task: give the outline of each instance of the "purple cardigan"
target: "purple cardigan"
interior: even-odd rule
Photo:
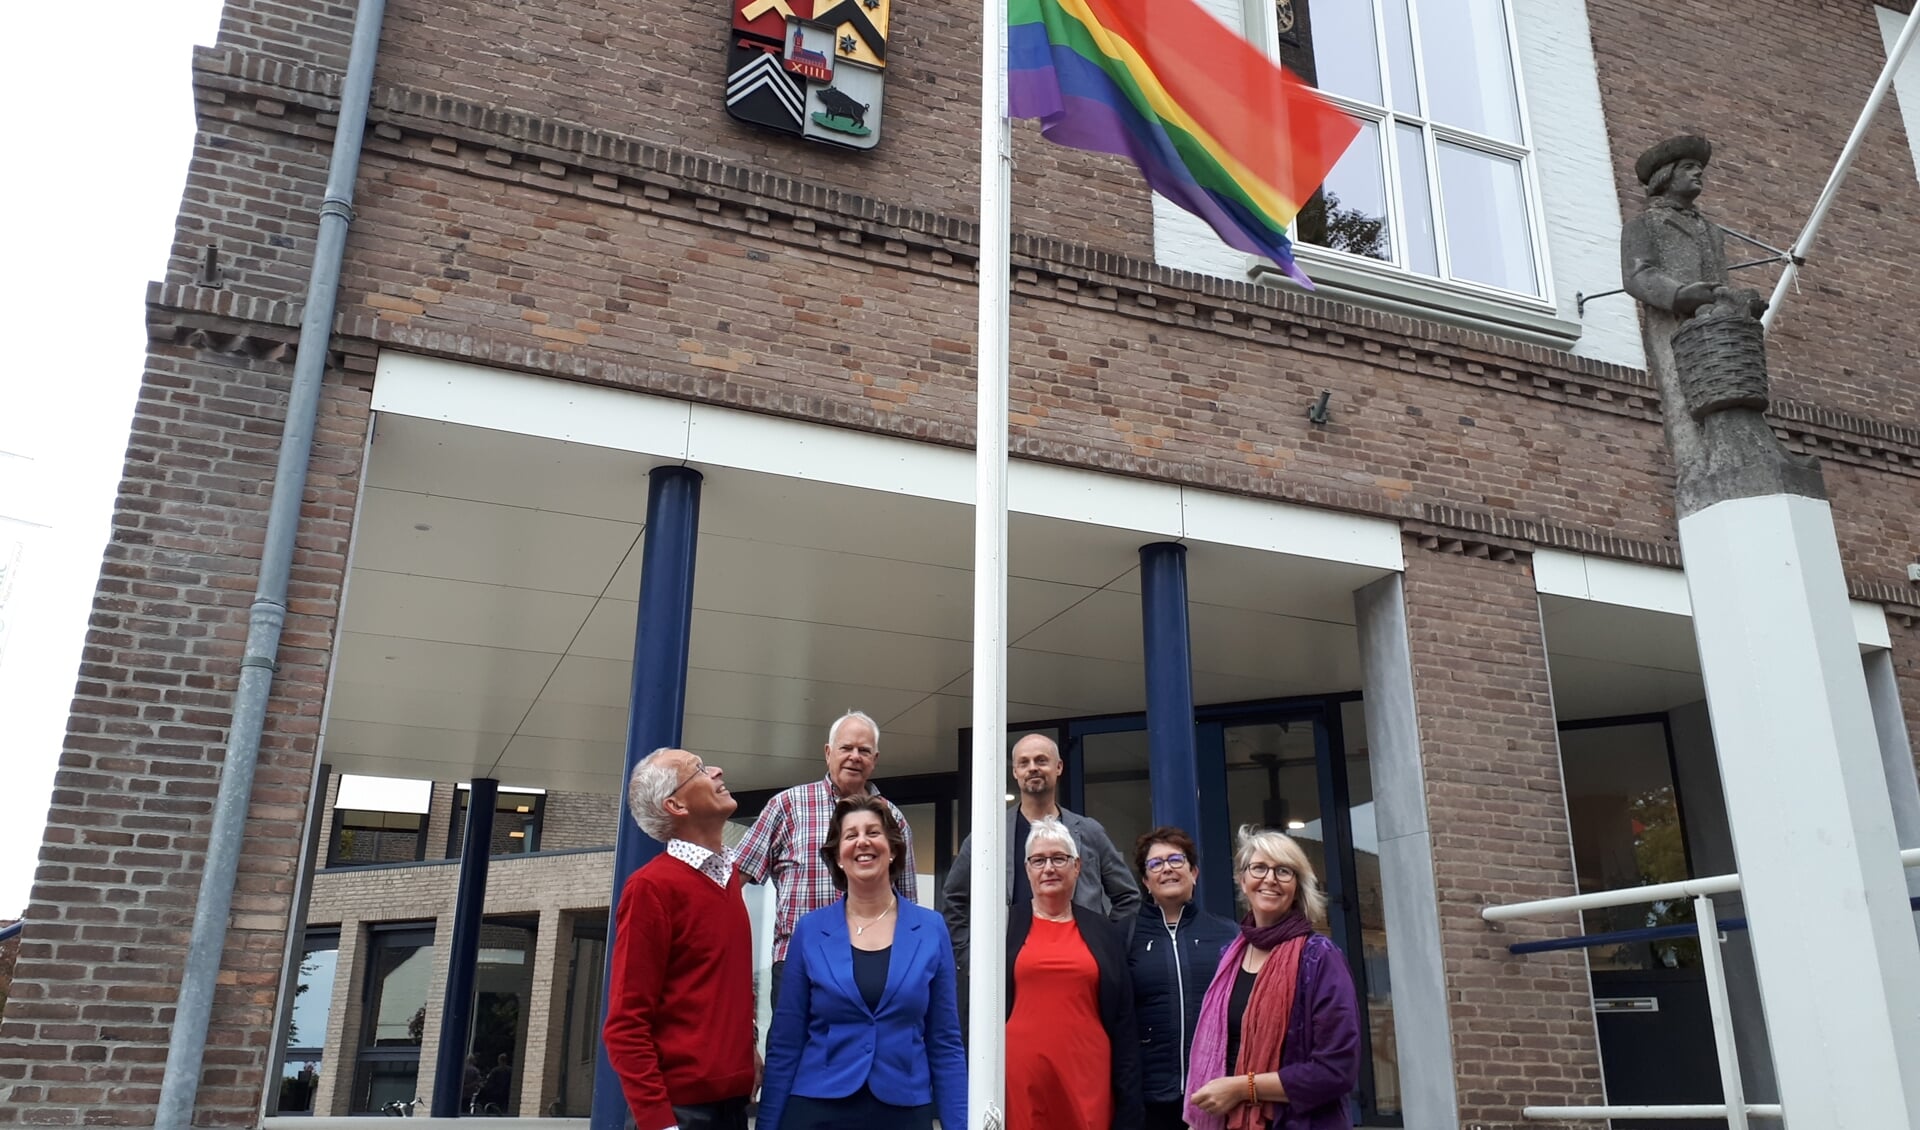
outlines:
[[[1275,1113],[1272,1130],[1352,1130],[1349,1095],[1358,1087],[1361,1054],[1360,1021],[1357,996],[1344,955],[1323,935],[1310,937],[1300,961],[1299,980],[1278,1071],[1290,1101],[1270,1107]],[[1202,1038],[1197,1032],[1189,1089],[1223,1073],[1221,1064],[1201,1064]],[[1238,966],[1245,943],[1236,941],[1223,956],[1220,969]],[[1189,1106],[1186,1114],[1196,1128],[1222,1123]],[[1215,1047],[1211,1054],[1217,1059],[1224,1056],[1224,1047]]]

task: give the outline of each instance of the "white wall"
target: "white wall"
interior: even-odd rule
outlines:
[[[1894,95],[1905,129],[1907,142],[1916,166],[1916,175],[1920,175],[1920,46],[1910,50],[1896,74]],[[1885,46],[1889,54],[1904,25],[1906,17],[1896,11],[1876,5],[1875,9]]]

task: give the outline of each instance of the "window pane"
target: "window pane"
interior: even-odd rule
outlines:
[[[1420,113],[1418,90],[1415,73],[1412,33],[1407,5],[1410,0],[1382,0],[1382,6],[1393,109],[1399,112],[1416,115]]]
[[[1144,729],[1113,733],[1085,735],[1081,740],[1085,813],[1100,821],[1125,860],[1131,860],[1133,845],[1139,836],[1154,827],[1148,778],[1148,739]]]
[[[337,937],[331,935],[309,941],[301,958],[285,1045],[290,1048],[319,1048],[325,1044],[338,955]]]
[[[1310,6],[1312,52],[1314,63],[1314,80],[1320,89],[1344,95],[1375,105],[1382,103],[1378,56],[1371,0],[1313,0]]]
[[[1319,876],[1326,876],[1324,853],[1319,830],[1320,790],[1312,721],[1226,726],[1225,741],[1229,825],[1235,830],[1247,824],[1277,828],[1297,838]]]
[[[281,1114],[309,1114],[313,1112],[322,1061],[319,1056],[307,1053],[296,1056],[291,1054],[284,1059],[276,1110]]]
[[[1379,148],[1379,124],[1374,122],[1361,122],[1360,134],[1299,215],[1296,228],[1299,241],[1381,260],[1391,259],[1392,249],[1387,213],[1387,198]]]
[[[431,943],[388,941],[375,936],[375,952],[368,969],[369,978],[367,1032],[362,1047],[419,1047],[422,1042],[432,955]]]
[[[1440,180],[1452,276],[1530,295],[1538,293],[1521,171],[1519,162],[1444,142],[1437,146]]]
[[[1439,273],[1423,132],[1419,127],[1400,124],[1395,127],[1402,203],[1405,220],[1403,225],[1408,268],[1416,272],[1436,277]]]
[[[1664,726],[1655,722],[1561,730],[1559,737],[1579,888],[1585,894],[1692,878],[1679,818]],[[1686,938],[1593,948],[1587,951],[1591,970],[1698,968],[1698,942]],[[1693,911],[1687,899],[1583,912],[1583,926],[1588,933],[1693,923]]]
[[[489,921],[482,925],[476,972],[474,1007],[462,1091],[462,1110],[480,1115],[502,1115],[519,1110],[521,1074],[532,995],[536,927],[534,922]]]
[[[1520,142],[1519,114],[1506,31],[1504,0],[1419,0],[1420,37],[1430,114],[1435,121],[1516,142]]]

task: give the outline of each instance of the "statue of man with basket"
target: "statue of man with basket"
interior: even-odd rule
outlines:
[[[1638,157],[1634,170],[1647,195],[1646,209],[1624,225],[1621,237],[1623,286],[1642,305],[1649,364],[1661,388],[1669,447],[1677,467],[1679,512],[1683,516],[1725,499],[1785,492],[1818,498],[1826,497],[1816,461],[1784,451],[1763,414],[1769,400],[1764,331],[1759,319],[1767,304],[1757,291],[1730,286],[1722,229],[1696,210],[1713,146],[1703,137],[1683,134],[1658,143]]]

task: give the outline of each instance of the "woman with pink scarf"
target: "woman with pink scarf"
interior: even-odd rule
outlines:
[[[1228,946],[1204,998],[1189,1062],[1190,1095],[1183,1114],[1192,1130],[1352,1130],[1350,1097],[1359,1080],[1361,1047],[1357,996],[1344,955],[1312,925],[1324,918],[1325,898],[1308,859],[1295,840],[1279,832],[1250,825],[1241,828],[1235,866],[1248,914],[1240,922],[1240,935]]]

